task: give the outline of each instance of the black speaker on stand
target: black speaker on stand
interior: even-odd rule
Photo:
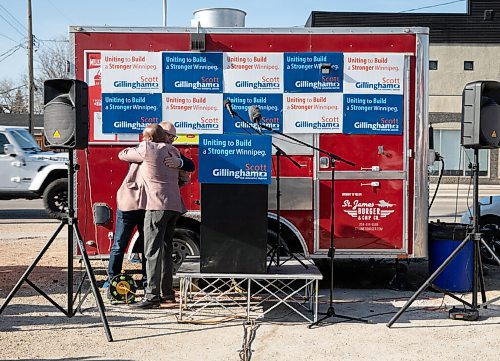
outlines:
[[[486,294],[480,248],[481,244],[500,265],[500,260],[482,237],[479,227],[480,212],[479,195],[479,149],[485,149],[500,148],[500,82],[492,81],[476,81],[466,85],[463,91],[462,100],[462,122],[461,143],[464,148],[474,149],[474,159],[471,166],[473,181],[473,220],[472,229],[461,242],[413,295],[407,302],[387,324],[387,327],[391,327],[419,296],[423,292],[429,287],[450,297],[464,305],[463,309],[454,308],[449,311],[449,318],[471,321],[479,320],[479,310],[481,306],[478,302],[478,293],[481,294],[483,305],[486,305]],[[434,285],[433,282],[468,243],[473,242],[473,273],[471,302],[467,302],[461,297],[455,295]]]
[[[44,82],[44,136],[46,146],[50,148],[69,149],[85,149],[88,145],[89,122],[88,103],[88,86],[84,81],[69,79],[51,79]]]
[[[98,310],[109,342],[113,341],[105,313],[103,301],[97,285],[94,273],[82,238],[78,226],[78,220],[75,214],[74,203],[76,198],[74,183],[77,167],[74,163],[74,149],[85,149],[88,144],[88,88],[86,83],[78,80],[66,79],[52,79],[44,82],[44,98],[45,102],[44,123],[44,130],[47,146],[53,149],[69,149],[68,178],[68,213],[34,260],[13,288],[0,308],[0,315],[21,287],[24,281],[46,299],[56,308],[69,318],[73,317],[85,299],[86,293],[75,309],[76,296],[81,293],[84,281],[88,277],[97,305]],[[28,278],[33,270],[62,230],[67,224],[67,309],[61,306]],[[76,235],[77,246],[81,253],[86,272],[74,295],[73,285],[74,239]]]

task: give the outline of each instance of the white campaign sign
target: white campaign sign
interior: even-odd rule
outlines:
[[[94,140],[98,140],[102,141],[107,140],[115,140],[116,137],[115,134],[106,134],[102,133],[102,113],[100,112],[95,112],[94,115],[94,135],[93,133]]]
[[[176,128],[178,134],[223,134],[223,111],[222,107],[223,101],[223,94],[164,94],[162,96],[162,119],[173,123]]]
[[[162,57],[160,52],[153,52],[109,51],[103,51],[101,59],[102,93],[162,93]]]
[[[403,94],[404,66],[404,55],[400,54],[381,54],[359,53],[344,53],[344,78],[343,91],[347,94]]]
[[[342,133],[343,113],[343,95],[339,93],[286,93],[283,96],[283,131],[286,133]]]
[[[236,53],[224,53],[223,64],[224,93],[283,93],[283,53]]]

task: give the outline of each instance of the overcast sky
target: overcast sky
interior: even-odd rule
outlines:
[[[217,7],[228,7],[241,9],[247,12],[246,27],[284,27],[303,26],[312,10],[329,11],[404,12],[422,12],[429,13],[442,12],[455,13],[466,12],[467,0],[352,0],[348,1],[330,0],[299,1],[293,0],[207,0],[203,1],[167,0],[167,24],[171,26],[190,26],[193,12],[199,9]],[[34,0],[32,5],[33,19],[33,32],[40,48],[48,45],[49,41],[58,38],[67,38],[69,25],[124,26],[163,26],[163,0],[86,0],[82,1],[68,0]],[[7,78],[13,80],[15,84],[21,84],[22,75],[27,73],[27,0],[0,0],[0,80]]]

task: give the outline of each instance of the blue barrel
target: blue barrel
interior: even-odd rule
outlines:
[[[467,226],[463,224],[449,223],[438,223],[429,223],[429,271],[431,275],[458,246],[466,238]],[[445,290],[452,292],[467,292],[472,290],[473,276],[473,242],[469,241],[465,246],[443,270],[433,283],[437,286]]]

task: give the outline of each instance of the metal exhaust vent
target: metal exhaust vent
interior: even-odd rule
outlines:
[[[203,33],[190,33],[191,50],[198,51],[205,51],[205,34]]]

